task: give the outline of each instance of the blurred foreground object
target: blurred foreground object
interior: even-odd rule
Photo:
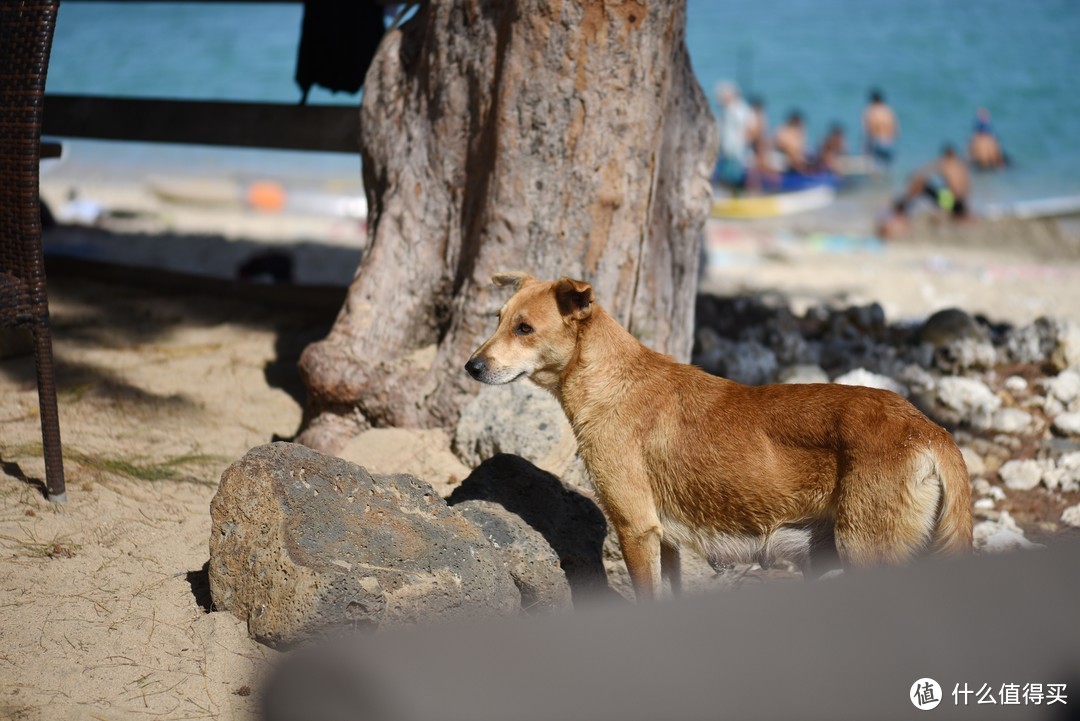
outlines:
[[[575,719],[674,721],[705,719],[897,719],[921,717],[910,691],[919,679],[933,679],[942,687],[934,719],[1075,719],[1080,705],[1080,630],[1075,611],[1080,592],[1080,546],[1065,544],[1046,550],[869,572],[801,586],[769,585],[652,606],[595,608],[567,617],[422,629],[358,638],[294,653],[270,676],[264,695],[264,717],[269,721],[319,721],[344,718],[378,721],[564,721]],[[1051,695],[1012,698],[1012,689],[1035,688],[1063,692],[1065,701],[1050,704]],[[971,692],[986,687],[983,704]]]

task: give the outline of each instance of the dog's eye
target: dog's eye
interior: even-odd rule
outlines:
[[[533,333],[534,328],[523,322],[517,325],[514,329],[514,333],[518,335],[527,335]]]

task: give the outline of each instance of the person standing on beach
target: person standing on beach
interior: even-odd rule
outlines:
[[[899,125],[895,114],[891,107],[885,102],[883,94],[879,89],[873,89],[870,94],[869,103],[863,112],[863,125],[867,154],[883,166],[888,166],[892,161],[899,132]]]
[[[717,96],[721,109],[720,128],[720,158],[713,176],[715,180],[730,186],[739,187],[745,182],[746,170],[750,156],[750,135],[754,120],[753,112],[740,96],[738,89],[731,83],[724,82],[717,86]]]

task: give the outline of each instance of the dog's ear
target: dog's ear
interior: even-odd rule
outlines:
[[[493,275],[491,279],[493,284],[497,287],[502,288],[512,286],[516,293],[527,280],[533,279],[530,275],[523,272],[511,271],[509,272],[504,272]]]
[[[555,292],[558,307],[561,314],[580,321],[588,318],[592,311],[594,298],[592,286],[583,281],[571,279],[565,276],[556,281]]]

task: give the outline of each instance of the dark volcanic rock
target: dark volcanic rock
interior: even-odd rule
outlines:
[[[451,506],[472,500],[487,501],[499,505],[520,518],[543,536],[557,555],[576,602],[594,592],[607,593],[608,587],[602,552],[606,529],[606,522],[602,513],[595,503],[579,492],[565,485],[560,479],[517,456],[500,454],[482,463],[452,494],[448,500]]]
[[[289,644],[344,626],[378,627],[430,620],[513,614],[519,609],[520,595],[503,563],[479,529],[447,506],[428,484],[409,475],[371,475],[360,466],[294,444],[276,443],[255,448],[226,470],[212,502],[209,577],[214,606],[246,621],[252,637],[271,644]]]
[[[503,559],[521,594],[521,608],[533,614],[572,609],[571,593],[567,577],[561,566],[559,557],[545,538],[518,515],[507,510],[501,505],[490,501],[470,500],[458,504],[453,507],[482,531]]]

